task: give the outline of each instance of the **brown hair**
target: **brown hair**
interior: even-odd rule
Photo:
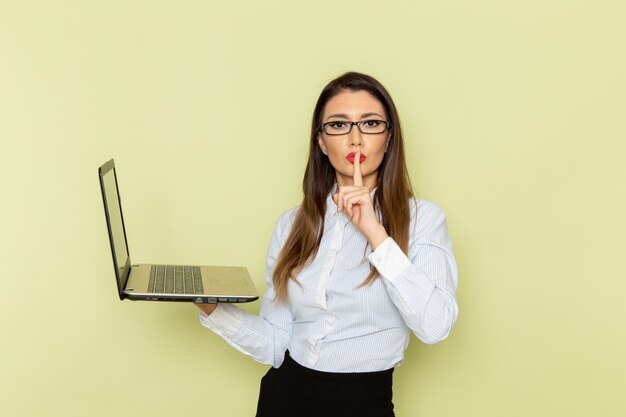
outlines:
[[[321,151],[317,138],[322,122],[324,108],[328,101],[342,91],[366,91],[380,101],[391,124],[389,145],[379,168],[377,176],[377,187],[373,198],[374,206],[380,213],[382,225],[403,251],[407,254],[409,239],[410,209],[409,200],[413,195],[406,166],[403,141],[399,118],[393,100],[385,88],[375,79],[367,75],[354,72],[348,72],[330,82],[322,91],[315,107],[312,121],[308,160],[303,181],[304,199],[298,210],[288,237],[278,256],[273,275],[273,281],[277,301],[286,300],[288,283],[291,278],[297,283],[296,275],[316,257],[324,231],[324,218],[326,211],[326,200],[335,183],[335,170],[326,156]],[[374,268],[365,279],[361,286],[370,284],[378,276]]]

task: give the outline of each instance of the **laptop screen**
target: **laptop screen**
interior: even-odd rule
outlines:
[[[115,168],[103,171],[102,177],[102,189],[107,211],[109,224],[109,231],[112,241],[115,265],[120,288],[124,287],[126,279],[128,273],[125,269],[129,267],[129,257],[124,227],[120,202],[115,173]]]

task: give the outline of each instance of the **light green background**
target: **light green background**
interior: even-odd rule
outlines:
[[[246,265],[262,291],[265,253],[274,222],[283,210],[299,203],[310,115],[319,91],[331,78],[352,69],[379,77],[395,98],[405,128],[410,172],[418,196],[439,203],[446,211],[460,269],[460,318],[449,339],[431,348],[413,339],[394,381],[397,416],[531,417],[626,416],[626,301],[625,258],[626,4],[619,0],[501,1],[233,1],[0,1],[0,86],[1,272],[0,416],[146,416],[194,415],[253,416],[260,379],[267,368],[245,357],[199,325],[194,306],[117,300],[96,170],[107,158],[116,157],[132,256],[135,261]],[[244,307],[256,313],[259,303]]]

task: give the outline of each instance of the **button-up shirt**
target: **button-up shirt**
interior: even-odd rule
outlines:
[[[337,207],[329,194],[326,203],[327,210],[324,221],[324,233],[316,257],[296,276],[299,283],[288,282],[288,300],[277,302],[272,281],[272,272],[278,255],[289,233],[298,208],[286,211],[278,220],[270,243],[266,266],[267,291],[263,298],[259,315],[253,315],[232,304],[219,304],[211,315],[200,312],[201,323],[221,336],[232,346],[262,363],[280,367],[287,349],[294,360],[306,367],[326,372],[366,372],[386,370],[401,363],[411,331],[423,342],[433,344],[446,338],[457,318],[458,310],[455,295],[457,284],[457,267],[453,256],[444,213],[437,205],[420,199],[412,199],[409,249],[406,255],[390,236],[373,251],[366,238]],[[370,284],[360,287],[372,268],[381,276]]]

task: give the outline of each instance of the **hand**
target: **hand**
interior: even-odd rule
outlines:
[[[196,304],[197,307],[207,315],[209,315],[217,308],[218,304]]]
[[[338,208],[338,211],[343,212],[349,217],[351,222],[366,236],[373,250],[388,237],[387,232],[377,219],[369,188],[364,186],[360,164],[360,158],[361,152],[358,150],[354,157],[353,186],[338,186],[337,192],[333,195],[333,199]]]

